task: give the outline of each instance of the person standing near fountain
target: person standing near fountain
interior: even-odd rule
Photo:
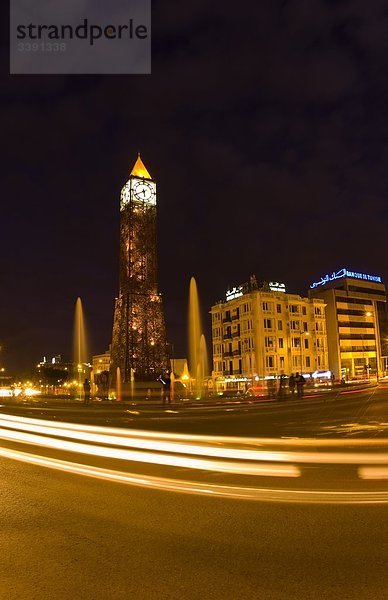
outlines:
[[[167,404],[171,404],[171,378],[169,373],[167,372],[165,376],[159,378],[163,386],[163,405]]]
[[[90,383],[86,377],[83,384],[84,394],[84,405],[87,406],[89,405],[90,398],[90,394],[91,388]]]

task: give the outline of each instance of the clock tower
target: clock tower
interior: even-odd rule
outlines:
[[[119,367],[122,383],[130,383],[132,376],[137,381],[154,380],[166,370],[168,366],[164,317],[161,295],[158,291],[157,278],[156,206],[156,184],[143,163],[139,154],[128,180],[122,189],[120,200],[120,251],[119,294],[115,302],[111,357],[111,377],[115,381]]]

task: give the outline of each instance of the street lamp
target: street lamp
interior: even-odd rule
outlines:
[[[366,343],[365,345],[365,339],[363,334],[361,335],[362,341],[363,354],[364,364],[364,370],[366,373],[368,380],[369,382],[370,380],[370,364],[369,360],[368,347]],[[366,311],[365,314],[366,317],[373,317],[373,312],[371,311]],[[374,343],[377,351],[378,346],[377,343],[376,334],[375,332],[375,336]],[[378,353],[376,352],[377,374],[378,377]],[[365,359],[365,352],[367,353],[367,357]]]

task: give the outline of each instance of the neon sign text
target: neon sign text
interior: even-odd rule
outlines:
[[[366,274],[349,270],[344,268],[336,272],[334,271],[331,275],[327,274],[325,276],[321,277],[320,281],[315,282],[310,285],[310,288],[313,289],[319,286],[323,286],[332,281],[343,278],[348,277],[381,284],[382,280],[380,276]]]
[[[243,286],[238,286],[240,287],[234,287],[226,292],[226,301],[229,301],[242,296],[243,294]]]
[[[271,291],[276,292],[281,292],[285,293],[286,291],[286,286],[284,283],[274,282],[269,282],[269,287]]]

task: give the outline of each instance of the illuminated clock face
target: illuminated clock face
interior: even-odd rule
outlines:
[[[130,186],[128,183],[122,188],[120,202],[120,206],[121,210],[125,208],[129,203],[130,199]]]
[[[153,184],[147,181],[138,181],[134,183],[133,189],[135,198],[140,201],[143,201],[154,204],[155,202],[155,189]]]

